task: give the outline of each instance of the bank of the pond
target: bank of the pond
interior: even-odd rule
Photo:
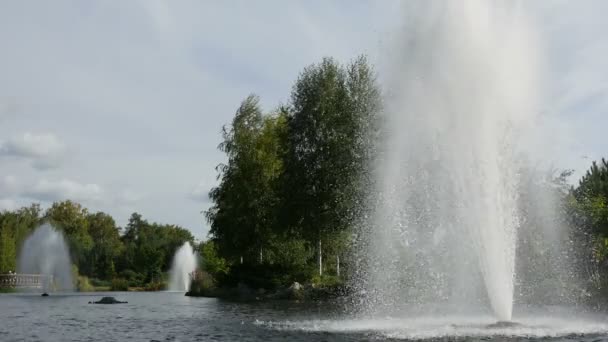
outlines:
[[[18,292],[18,290],[14,288],[0,288],[0,293],[14,293]]]
[[[350,292],[348,288],[342,284],[338,285],[322,285],[293,283],[289,286],[281,287],[271,290],[260,288],[255,289],[241,283],[234,287],[223,287],[205,286],[194,282],[191,287],[191,290],[186,293],[186,296],[197,297],[206,297],[242,301],[288,300],[297,301],[319,301],[332,300],[347,296]]]

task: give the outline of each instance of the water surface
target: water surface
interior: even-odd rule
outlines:
[[[0,294],[0,341],[241,341],[393,341],[419,339],[444,340],[555,341],[595,341],[608,339],[608,321],[606,315],[589,315],[566,310],[516,310],[516,316],[524,325],[520,327],[489,329],[484,325],[492,322],[492,318],[487,316],[446,316],[438,314],[426,315],[419,313],[404,314],[398,317],[348,318],[339,307],[327,304],[302,304],[282,302],[250,303],[235,303],[206,298],[189,298],[180,293],[163,292],[151,293],[124,292],[107,294],[93,293],[53,294],[48,298],[32,294]],[[87,302],[99,299],[105,294],[130,303],[117,305],[92,305]]]

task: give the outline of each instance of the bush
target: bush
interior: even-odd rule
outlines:
[[[322,287],[332,287],[339,286],[343,283],[340,278],[334,275],[325,275],[319,276],[318,274],[314,276],[313,275],[312,282],[315,286]]]
[[[212,241],[209,241],[201,243],[200,248],[200,252],[202,257],[202,261],[201,265],[203,270],[215,277],[227,274],[229,271],[229,267],[227,261],[219,256],[218,253],[216,244]]]
[[[89,281],[92,286],[97,287],[111,287],[111,281],[98,279],[96,278],[90,278]]]
[[[191,278],[190,289],[185,295],[192,296],[213,296],[212,292],[216,289],[215,281],[209,273],[202,271],[194,273],[196,274]]]
[[[141,287],[145,285],[145,276],[142,274],[129,269],[125,270],[120,273],[120,278],[124,279],[128,281],[128,286],[133,287]]]
[[[84,276],[77,276],[76,281],[76,290],[80,292],[89,292],[94,290],[93,286],[90,283],[88,277]]]
[[[111,291],[128,291],[129,287],[129,283],[126,279],[122,279],[116,278],[112,280],[110,288]]]
[[[255,289],[263,288],[269,290],[273,290],[284,286],[288,286],[295,282],[305,283],[310,277],[312,268],[302,267],[287,267],[283,265],[271,264],[240,264],[232,266],[228,274],[222,277],[219,277],[218,282],[221,287],[234,287],[241,283]]]
[[[145,291],[160,291],[165,289],[166,287],[166,283],[162,282],[149,282],[151,283],[146,284],[144,288]]]

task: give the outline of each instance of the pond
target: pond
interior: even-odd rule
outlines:
[[[405,314],[401,317],[357,318],[346,316],[338,306],[326,304],[302,304],[285,302],[237,303],[208,298],[197,298],[185,297],[183,293],[161,292],[151,293],[137,292],[109,293],[84,293],[52,294],[48,297],[32,294],[0,294],[0,341],[265,341],[392,341],[418,339],[445,340],[590,341],[608,339],[608,321],[606,315],[576,313],[566,310],[555,309],[536,312],[530,309],[520,310],[519,320],[523,325],[512,327],[486,327],[493,320],[489,316],[426,316],[417,313]],[[112,296],[129,303],[114,305],[94,305],[87,302],[97,300],[106,295]]]

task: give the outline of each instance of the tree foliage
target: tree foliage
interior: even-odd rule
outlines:
[[[290,103],[268,114],[263,114],[257,96],[251,95],[240,104],[231,123],[223,129],[223,141],[218,148],[227,154],[227,163],[218,166],[220,185],[209,192],[213,205],[206,213],[211,229],[210,234],[219,255],[240,272],[249,265],[259,271],[258,265],[267,265],[266,269],[279,267],[282,271],[303,274],[318,254],[318,242],[323,241],[323,248],[332,260],[347,248],[346,238],[361,207],[368,162],[372,155],[372,146],[380,108],[380,92],[375,80],[375,74],[363,56],[345,67],[331,58],[305,68],[293,86]],[[336,266],[333,261],[327,266]]]
[[[44,222],[49,222],[57,229],[63,232],[69,247],[73,268],[77,273],[74,278],[88,283],[87,277],[101,283],[110,284],[111,280],[127,281],[132,286],[144,286],[149,282],[162,283],[171,265],[174,252],[186,241],[194,244],[194,238],[188,229],[173,225],[150,223],[136,213],[132,214],[128,224],[123,231],[111,216],[102,212],[91,213],[79,204],[72,201],[54,202],[44,213],[37,203],[14,211],[0,211],[0,274],[16,270],[18,256],[24,240],[39,226]]]

